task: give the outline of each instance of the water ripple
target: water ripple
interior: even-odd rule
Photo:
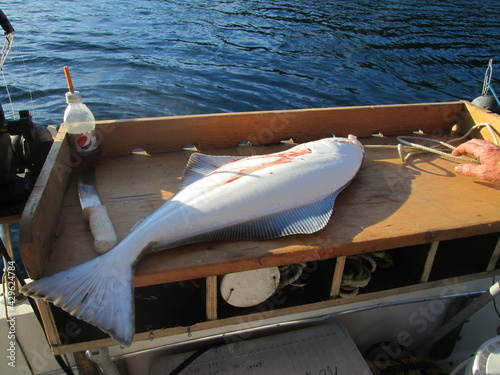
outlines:
[[[485,69],[489,58],[500,59],[500,9],[494,0],[471,3],[464,0],[429,1],[393,0],[386,2],[382,8],[376,0],[350,0],[305,2],[297,0],[279,0],[271,2],[262,0],[189,1],[173,0],[77,0],[70,3],[60,0],[17,0],[1,6],[16,30],[17,38],[10,58],[4,68],[7,83],[18,110],[33,107],[40,122],[60,123],[65,105],[64,101],[65,83],[61,66],[70,65],[75,83],[98,119],[142,117],[204,113],[355,105],[430,102],[472,98],[480,94]],[[0,102],[7,103],[6,94],[1,93]],[[500,82],[494,74],[494,85]]]

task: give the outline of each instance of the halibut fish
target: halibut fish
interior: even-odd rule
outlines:
[[[327,223],[331,215],[336,197],[355,176],[361,166],[364,150],[354,135],[347,138],[328,138],[298,145],[285,151],[271,154],[246,157],[232,156],[211,156],[198,153],[192,153],[177,192],[158,209],[138,223],[124,239],[110,251],[91,260],[48,277],[31,282],[22,288],[22,292],[28,296],[44,299],[109,334],[115,341],[124,346],[131,345],[135,333],[133,287],[134,269],[139,259],[147,253],[203,241],[242,240],[265,240],[295,234],[310,234],[322,229]]]

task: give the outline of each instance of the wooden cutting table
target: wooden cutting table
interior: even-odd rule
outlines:
[[[416,264],[419,276],[415,283],[428,282],[439,243],[459,238],[490,235],[500,232],[500,186],[454,174],[455,161],[434,155],[423,155],[403,164],[395,149],[366,148],[364,161],[356,178],[338,197],[330,223],[322,230],[312,235],[297,235],[266,241],[243,241],[207,243],[185,246],[153,254],[141,260],[136,270],[135,287],[141,287],[190,280],[206,280],[206,321],[197,324],[216,324],[218,318],[217,301],[217,276],[239,271],[313,261],[333,260],[326,288],[331,292],[325,303],[337,295],[346,256],[375,251],[425,245],[421,262]],[[191,151],[182,148],[192,144],[203,153],[223,155],[249,155],[276,152],[292,146],[279,141],[290,136],[296,144],[332,135],[343,136],[354,133],[364,145],[396,144],[396,135],[412,134],[417,130],[428,137],[447,139],[466,130],[476,123],[488,122],[500,130],[500,117],[464,102],[449,103],[361,107],[175,117],[121,121],[103,121],[98,123],[103,157],[96,170],[97,190],[121,241],[136,222],[154,210],[175,193]],[[23,261],[32,279],[47,276],[96,257],[88,225],[82,218],[76,187],[76,171],[81,164],[71,156],[64,131],[61,130],[22,217],[20,242]],[[111,340],[101,338],[80,343],[63,343],[58,335],[58,315],[44,303],[39,303],[44,313],[45,328],[54,352],[60,353],[113,344]],[[486,250],[484,269],[479,272],[497,272],[499,247]],[[147,339],[147,332],[136,335],[136,340]],[[253,146],[236,146],[242,141],[250,141]],[[484,131],[474,135],[489,138]],[[166,329],[158,335],[167,335],[172,332]]]

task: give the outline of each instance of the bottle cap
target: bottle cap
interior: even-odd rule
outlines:
[[[82,98],[80,93],[79,91],[75,91],[73,92],[68,92],[65,94],[67,103],[80,103],[82,102]]]

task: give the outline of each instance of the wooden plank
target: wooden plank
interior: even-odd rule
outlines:
[[[55,321],[50,308],[49,303],[43,300],[39,299],[35,300],[43,323],[43,327],[47,338],[48,343],[52,346],[58,346],[62,345],[61,338],[58,331]]]
[[[457,124],[457,129],[460,133],[464,134],[476,124],[484,123],[488,123],[494,127],[497,137],[500,137],[500,115],[491,112],[483,108],[474,105],[468,102],[464,102],[465,106],[465,110]],[[470,138],[480,138],[493,141],[493,137],[486,128],[483,128],[474,132],[470,136]]]
[[[306,236],[293,236],[265,242],[246,241],[229,243],[202,244],[155,254],[158,258],[144,258],[137,270],[137,283],[141,286],[144,278],[163,280],[162,271],[156,272],[154,268],[156,264],[168,264],[169,281],[180,268],[184,277],[195,277],[197,267],[208,275],[223,274],[230,268],[234,272],[243,270],[316,260],[363,252],[380,250],[500,231],[500,203],[497,198],[498,190],[491,184],[479,183],[474,179],[453,174],[455,162],[432,157],[427,161],[418,161],[405,165],[394,159],[390,151],[367,150],[365,162],[357,178],[338,199],[332,219],[325,229],[315,234]]]
[[[206,314],[207,320],[217,320],[217,298],[218,294],[217,289],[217,276],[210,276],[205,279],[206,281]]]
[[[500,203],[498,199],[498,186],[455,174],[452,169],[457,162],[433,156],[426,156],[403,165],[394,150],[367,149],[363,165],[356,179],[339,197],[331,220],[325,229],[313,235],[298,235],[263,242],[251,241],[223,242],[192,245],[153,254],[140,260],[136,273],[136,286],[141,286],[225,274],[229,269],[233,272],[343,256],[361,252],[374,251],[500,231]],[[105,158],[97,170],[97,181],[99,192],[121,241],[137,221],[158,207],[175,192],[190,152],[173,153],[112,158]],[[60,221],[51,259],[45,271],[48,275],[97,256],[92,249],[92,239],[86,223],[81,219],[75,181],[71,181],[60,215]],[[217,150],[217,153],[232,154],[273,152],[289,146],[270,146],[244,149]],[[376,138],[380,143],[392,142],[391,138]],[[66,249],[79,249],[69,253]]]
[[[236,113],[139,119],[126,121],[101,121],[97,123],[98,134],[102,142],[103,155],[107,157],[130,155],[131,151],[139,147],[150,153],[178,151],[188,144],[192,144],[203,150],[233,147],[246,139],[254,145],[264,145],[277,143],[284,137],[291,137],[298,143],[319,139],[333,133],[338,136],[347,136],[350,132],[359,137],[367,137],[376,132],[381,131],[386,135],[406,134],[417,129],[429,133],[439,128],[442,133],[449,132],[463,109],[463,103],[459,102],[444,103],[351,107],[343,107],[319,109]]]
[[[23,262],[30,277],[36,279],[40,277],[50,257],[49,256],[59,219],[59,214],[69,180],[73,169],[80,162],[71,157],[64,132],[59,132],[55,139],[47,158],[24,209],[20,222],[19,245]]]
[[[345,256],[341,256],[336,258],[336,262],[334,272],[333,279],[331,287],[330,296],[331,298],[335,298],[339,297],[341,285],[344,269],[346,258]]]
[[[494,270],[500,256],[500,236],[498,240],[498,241],[487,266],[486,271],[490,271]]]
[[[8,223],[3,223],[1,224],[0,235],[1,239],[3,242],[4,246],[7,251],[7,253],[11,259],[14,259],[14,256],[12,242],[9,225]]]
[[[439,242],[433,242],[431,245],[427,255],[423,270],[421,276],[420,281],[422,282],[426,282],[430,279],[429,278],[437,251],[439,246]]]
[[[21,219],[21,214],[14,214],[16,215],[12,215],[3,217],[0,218],[0,224],[8,224],[19,223],[19,222]]]

